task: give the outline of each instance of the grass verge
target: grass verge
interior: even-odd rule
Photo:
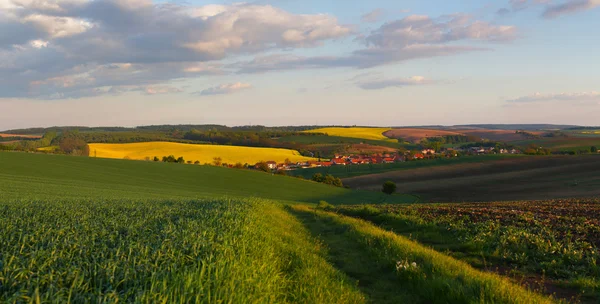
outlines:
[[[393,233],[381,229],[367,222],[329,212],[311,209],[306,206],[297,205],[289,207],[292,213],[297,216],[314,235],[318,235],[330,249],[330,260],[341,270],[357,280],[362,291],[368,295],[370,300],[377,303],[523,303],[552,303],[553,300],[523,288],[498,275],[477,270],[462,262]]]

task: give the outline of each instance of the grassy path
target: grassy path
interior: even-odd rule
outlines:
[[[358,285],[362,292],[366,294],[371,302],[379,303],[552,303],[553,300],[532,292],[512,283],[508,279],[492,274],[479,271],[464,263],[395,234],[381,229],[367,222],[324,211],[313,210],[306,206],[297,205],[289,207],[291,213],[297,217],[315,237],[319,237],[329,249],[329,259],[334,266],[352,278],[358,281]]]

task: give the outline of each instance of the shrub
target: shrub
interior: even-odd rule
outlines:
[[[390,195],[394,193],[395,192],[397,187],[395,183],[391,181],[388,181],[383,184],[382,191],[383,192]]]
[[[271,171],[268,166],[265,162],[260,162],[255,165],[255,168],[260,171],[269,172]]]
[[[317,173],[313,175],[312,180],[316,182],[324,182],[324,177],[321,173]]]

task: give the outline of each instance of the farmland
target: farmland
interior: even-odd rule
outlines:
[[[274,203],[261,200],[238,200],[222,199],[200,200],[89,200],[81,199],[70,201],[48,199],[44,201],[0,201],[2,216],[0,226],[0,302],[48,302],[61,303],[119,302],[164,303],[225,302],[238,303],[247,301],[265,303],[287,302],[310,303],[339,301],[354,304],[365,300],[356,287],[346,282],[343,274],[332,267],[323,258],[323,250],[304,231],[301,225]]]
[[[425,201],[444,202],[458,202],[465,201],[476,202],[506,200],[525,200],[600,196],[600,176],[598,172],[600,168],[600,156],[590,155],[586,156],[553,156],[547,157],[537,156],[517,157],[481,162],[450,164],[424,168],[416,168],[405,170],[398,170],[381,173],[358,176],[343,179],[344,184],[356,189],[367,189],[378,190],[385,181],[390,180],[398,184],[398,192],[416,195],[420,197]]]
[[[360,191],[352,191],[344,188],[332,187],[295,178],[276,176],[252,170],[238,170],[212,166],[201,166],[155,162],[135,161],[54,155],[0,152],[0,200],[22,198],[43,200],[49,198],[68,199],[89,198],[162,199],[189,199],[223,197],[242,198],[253,197],[274,199],[278,200],[315,203],[322,199],[335,203],[361,203],[370,201],[385,202],[404,202],[407,198],[400,195],[391,197],[379,193]]]
[[[288,159],[293,162],[311,160],[311,158],[300,155],[297,151],[285,149],[244,147],[234,146],[190,144],[186,144],[166,142],[147,142],[143,143],[113,144],[89,144],[90,152],[90,156],[105,158],[127,159],[142,160],[156,156],[160,158],[163,156],[173,155],[177,157],[182,156],[185,160],[194,161],[198,161],[203,164],[206,163],[212,163],[214,158],[220,157],[223,163],[227,163],[231,164],[240,163],[255,164],[262,161],[274,161],[281,163]]]
[[[437,159],[413,161],[396,163],[366,164],[342,166],[319,167],[296,170],[290,174],[299,175],[308,178],[312,177],[315,173],[330,174],[342,178],[347,178],[368,175],[376,176],[375,174],[390,172],[399,171],[421,168],[425,168],[452,165],[480,163],[505,159],[515,159],[525,156],[519,155],[502,154],[504,155],[495,154],[497,155],[466,156],[458,158],[441,158]]]
[[[422,139],[432,137],[446,136],[459,135],[463,134],[453,131],[449,131],[434,129],[408,128],[399,128],[397,129],[392,129],[385,131],[384,135],[390,138],[400,138],[407,141],[412,142],[418,142]]]
[[[523,288],[503,277],[478,270],[445,254],[436,252],[402,236],[388,232],[372,224],[303,205],[324,200],[337,204],[400,203],[405,197],[349,190],[282,176],[218,167],[52,155],[1,152],[0,157],[0,297],[0,302],[180,302],[338,303],[457,302],[552,303],[552,299]],[[327,209],[331,206],[320,201]]]
[[[339,213],[366,220],[430,246],[439,251],[469,263],[475,267],[503,274],[533,288],[538,288],[565,298],[590,302],[600,300],[600,268],[597,263],[600,258],[600,202],[592,199],[582,200],[561,200],[490,203],[398,205],[344,206],[334,209]]]
[[[390,130],[390,128],[381,128],[359,127],[331,127],[329,128],[322,128],[304,131],[306,133],[324,133],[330,136],[334,136],[343,137],[364,139],[385,141],[392,142],[397,142],[397,140],[387,137],[382,134]]]
[[[512,144],[519,145],[525,147],[533,145],[534,146],[541,146],[546,148],[550,148],[551,150],[556,152],[565,151],[571,151],[575,152],[584,151],[589,153],[592,146],[600,147],[600,137],[596,136],[591,136],[587,137],[578,137],[556,138],[546,138],[529,140],[517,141]]]
[[[38,139],[42,137],[41,135],[26,135],[14,134],[0,133],[0,138],[5,138],[9,137],[12,138],[21,138],[34,139]]]

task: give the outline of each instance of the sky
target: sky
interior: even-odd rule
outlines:
[[[539,123],[600,125],[600,0],[430,0],[369,0],[262,0],[246,2],[230,1],[74,0],[0,0],[0,130],[63,125],[96,126],[131,126],[159,124],[290,125],[355,125],[388,126],[517,123]]]

